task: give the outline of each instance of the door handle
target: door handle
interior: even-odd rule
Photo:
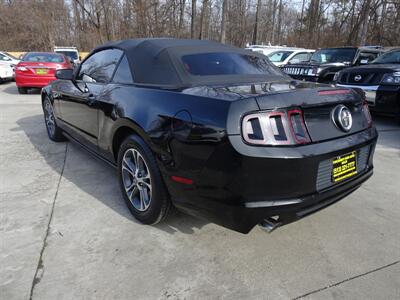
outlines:
[[[87,101],[89,106],[95,105],[93,104],[96,102],[97,98],[94,94],[89,94],[87,97]]]

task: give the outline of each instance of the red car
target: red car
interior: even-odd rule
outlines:
[[[29,88],[41,88],[49,84],[51,81],[56,80],[55,73],[57,69],[72,69],[73,67],[69,60],[64,55],[56,53],[38,52],[28,52],[23,57],[21,61],[17,65],[15,69],[15,80],[20,94],[26,94]]]

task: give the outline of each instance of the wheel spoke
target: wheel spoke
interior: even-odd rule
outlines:
[[[141,188],[139,189],[140,197],[140,209],[143,210],[146,208],[146,203],[145,205],[146,198],[145,200],[146,196],[145,192],[143,188]]]
[[[131,177],[135,178],[136,177],[134,172],[129,168],[131,167],[122,166],[122,170],[127,172],[129,173]]]
[[[146,180],[141,180],[140,182],[147,187],[147,190],[148,188],[151,192],[151,186],[150,182],[144,181]]]
[[[137,193],[138,189],[136,185],[133,185],[133,189],[131,191],[127,191],[127,194],[129,199],[133,204],[133,198]]]
[[[131,185],[127,187],[125,185],[125,188],[126,192],[130,192],[131,189],[135,187],[136,187],[136,182],[134,181],[132,181]]]
[[[138,152],[135,150],[132,151],[133,156],[132,154],[134,164],[136,169],[138,168]]]
[[[135,177],[136,176],[135,171],[136,173],[136,167],[134,166],[132,166],[132,161],[131,163],[130,159],[125,156],[124,155],[123,161],[123,165],[122,167],[133,176]]]

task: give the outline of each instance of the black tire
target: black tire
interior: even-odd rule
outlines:
[[[53,107],[51,102],[49,98],[46,96],[42,104],[46,129],[48,136],[52,141],[57,142],[61,142],[66,141],[66,139],[62,132],[62,130],[57,126],[56,119],[54,115]],[[49,118],[52,118],[52,125],[51,123]],[[52,114],[52,117],[50,117],[50,114]]]
[[[171,202],[170,200],[154,156],[151,150],[143,140],[138,135],[130,135],[124,140],[119,149],[118,154],[118,179],[122,195],[131,213],[136,219],[145,224],[156,224],[163,220],[169,213],[171,206]],[[148,202],[148,207],[144,210],[140,210],[137,208],[138,200],[140,204],[142,204],[141,197],[142,193],[138,189],[140,188],[139,177],[131,182],[131,186],[136,186],[132,189],[131,200],[125,187],[127,176],[133,178],[131,171],[127,173],[126,162],[127,156],[131,153],[139,153],[145,164],[141,164],[148,170],[142,175],[149,175],[151,191],[147,194],[150,199]],[[136,188],[136,196],[132,196],[134,188]],[[134,204],[136,199],[136,208]],[[135,180],[136,184],[133,183]],[[125,161],[123,161],[125,156]],[[138,176],[140,177],[140,172]]]
[[[28,92],[28,88],[22,87],[18,87],[18,90],[19,94],[27,94]]]

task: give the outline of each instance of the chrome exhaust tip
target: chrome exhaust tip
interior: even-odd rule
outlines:
[[[282,222],[279,221],[279,217],[278,216],[276,217],[269,217],[265,219],[258,225],[262,226],[260,227],[265,230],[269,233],[270,233],[277,228],[282,225]]]

